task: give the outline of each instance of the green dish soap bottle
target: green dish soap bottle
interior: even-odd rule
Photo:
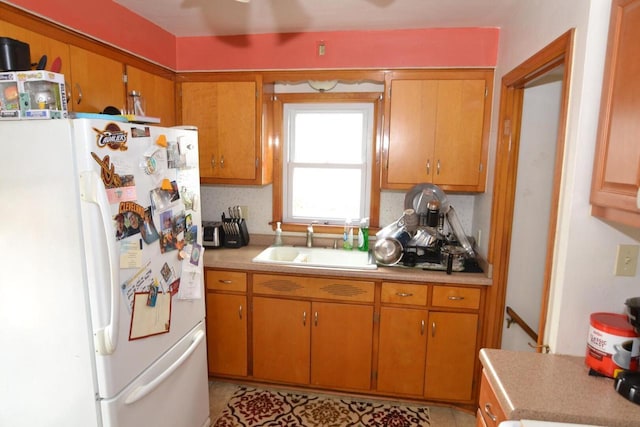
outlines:
[[[359,226],[358,239],[358,250],[363,251],[368,251],[369,247],[369,217],[361,219]]]

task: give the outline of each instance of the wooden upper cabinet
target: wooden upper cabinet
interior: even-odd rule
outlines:
[[[486,70],[436,71],[401,71],[390,73],[385,82],[387,97],[385,120],[385,134],[383,152],[382,188],[393,189],[407,189],[417,184],[427,182],[436,184],[448,191],[482,192],[485,188],[488,139],[493,72]]]
[[[124,73],[124,63],[76,46],[70,45],[71,72],[69,81],[70,87],[66,89],[72,93],[68,104],[73,111],[79,112],[98,113],[103,111],[108,106],[112,106],[120,110],[125,106],[126,99],[123,79]]]
[[[599,127],[591,194],[592,212],[594,216],[635,227],[640,227],[640,145],[637,140],[640,133],[640,122],[637,117],[640,107],[640,46],[640,0],[613,0],[612,7],[600,115]]]
[[[263,125],[262,112],[263,108],[261,79],[257,74],[253,79],[246,81],[190,81],[181,83],[181,124],[196,125],[199,131],[199,145],[201,182],[211,184],[264,184],[270,182],[272,176],[263,173],[263,168],[271,170],[271,165],[263,163],[272,159],[263,149],[262,132],[269,129]]]
[[[173,126],[176,124],[175,111],[175,85],[173,76],[162,76],[148,72],[129,65],[126,68],[127,81],[126,86],[128,94],[134,91],[138,92],[144,97],[146,106],[145,113],[146,116],[160,118],[160,126]]]
[[[54,60],[60,57],[61,65],[60,73],[69,76],[70,70],[69,45],[65,43],[45,36],[39,33],[18,26],[2,20],[0,20],[0,34],[4,37],[9,37],[29,44],[30,48],[30,59],[31,63],[37,63],[42,55],[47,55],[47,64],[45,69],[50,70]],[[66,84],[69,84],[68,78]]]

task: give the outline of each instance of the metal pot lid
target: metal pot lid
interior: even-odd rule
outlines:
[[[437,200],[440,204],[440,212],[445,214],[448,212],[450,205],[447,197],[443,190],[437,185],[429,183],[423,183],[415,186],[406,193],[405,197],[404,208],[407,209],[414,209],[416,213],[423,214],[427,212],[427,204],[432,200]]]

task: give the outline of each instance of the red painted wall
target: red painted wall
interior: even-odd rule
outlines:
[[[10,0],[9,3],[37,14],[57,23],[116,46],[130,52],[173,69],[176,69],[175,48],[176,38],[148,20],[144,19],[110,0]]]
[[[10,3],[91,36],[178,71],[211,70],[337,68],[448,67],[492,67],[496,65],[499,34],[498,28],[448,28],[384,31],[359,31],[312,33],[271,34],[218,37],[190,37],[178,38],[110,0],[79,1],[75,0],[11,0]],[[326,52],[325,56],[317,56],[317,44],[320,40],[325,42]]]
[[[177,65],[180,70],[238,69],[287,69],[310,68],[358,68],[471,66],[476,67],[492,67],[496,65],[499,30],[495,28],[445,28],[431,29],[384,31],[359,31],[316,33],[274,34],[220,37],[214,38],[190,37],[177,39]],[[325,56],[317,56],[317,44],[323,40],[327,50]]]

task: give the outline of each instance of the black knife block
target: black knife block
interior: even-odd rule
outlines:
[[[224,247],[231,248],[238,248],[249,244],[249,235],[246,222],[243,218],[224,218],[223,220],[227,225],[227,231],[224,236]]]

